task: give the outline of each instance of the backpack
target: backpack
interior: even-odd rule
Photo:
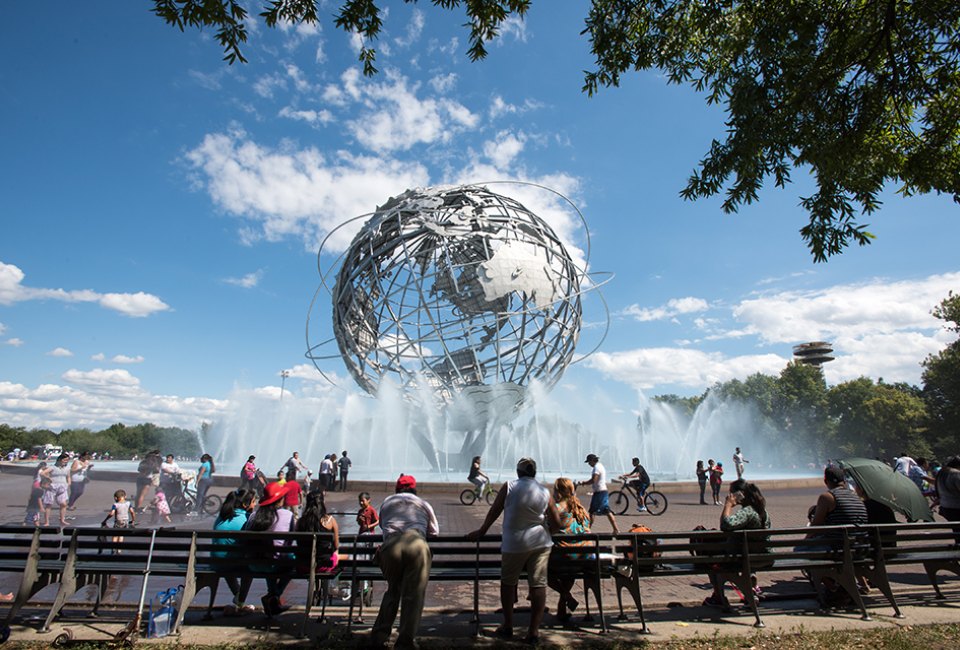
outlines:
[[[659,558],[661,555],[661,551],[657,549],[660,540],[646,538],[638,539],[638,553],[640,557],[644,557]],[[631,533],[653,533],[652,529],[642,524],[634,524],[629,531]],[[651,572],[655,569],[651,566],[641,566],[636,568],[642,572]],[[633,555],[632,551],[627,551],[624,556],[629,560],[633,560]]]

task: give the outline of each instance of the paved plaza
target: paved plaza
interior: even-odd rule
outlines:
[[[706,577],[677,577],[644,580],[643,591],[653,634],[641,637],[650,639],[753,632],[751,615],[727,616],[700,603],[710,592]],[[261,614],[225,620],[218,610],[210,623],[201,621],[202,609],[190,610],[181,641],[195,643],[267,641],[271,643],[295,643],[300,619],[296,607],[305,601],[305,585],[300,581],[292,583],[284,598],[296,609],[268,624]],[[796,575],[764,574],[761,584],[767,596],[762,611],[768,630],[785,632],[800,626],[808,630],[868,625],[855,612],[815,616],[808,583]],[[423,627],[426,644],[433,647],[453,646],[453,639],[471,637],[472,584],[434,583],[429,588]],[[960,578],[944,577],[947,603],[933,603],[933,590],[919,567],[909,567],[890,576],[910,623],[960,620]],[[658,532],[692,530],[695,526],[718,527],[720,507],[700,504],[694,490],[668,494],[670,508],[660,517],[633,513],[618,519],[622,531],[639,522]],[[463,534],[478,527],[488,509],[486,505],[463,506],[457,497],[463,485],[443,489],[431,487],[421,493],[436,509],[442,534]],[[798,527],[806,524],[805,514],[823,488],[765,489],[769,512],[775,527]],[[71,519],[71,525],[97,527],[112,503],[112,492],[119,488],[133,492],[132,481],[92,480]],[[31,478],[5,470],[0,476],[0,525],[22,525]],[[346,607],[330,607],[328,623],[312,622],[307,634],[311,640],[323,639],[334,645],[346,644]],[[545,618],[545,638],[563,646],[599,638],[596,622],[563,629],[549,614]],[[602,593],[609,621],[615,628],[604,639],[640,640],[639,625],[635,616],[625,623],[616,621],[616,597],[611,580]],[[328,509],[337,513],[342,533],[355,533],[356,490],[327,494]],[[122,604],[126,608],[121,619],[129,620],[129,604],[137,602],[140,580],[122,578],[106,596],[106,604]],[[485,629],[492,630],[498,623],[499,594],[496,583],[481,584],[481,618]],[[100,638],[118,626],[101,621],[96,624],[64,623],[82,638]],[[904,623],[889,616],[892,612],[874,595],[866,599],[876,625],[900,625]],[[82,616],[92,596],[87,592],[79,593],[65,611],[71,620]],[[211,529],[212,517],[186,519],[175,515],[173,525],[187,529]],[[364,612],[364,623],[353,628],[363,633],[374,618],[382,588],[380,584],[372,611]],[[19,575],[0,575],[0,591],[14,591],[19,583]],[[41,639],[33,628],[14,626],[14,636],[28,641]],[[170,586],[158,578],[149,582],[148,595]],[[373,503],[377,507],[387,495],[382,483],[373,495]],[[594,531],[611,532],[606,518],[597,519]],[[226,604],[230,593],[223,584],[218,595],[218,605]],[[38,602],[53,599],[54,586],[38,594]],[[250,600],[257,603],[264,586],[255,583]],[[199,593],[194,605],[206,605],[207,591]],[[586,488],[579,488],[582,501],[589,502]],[[229,488],[216,486],[211,492],[225,494]],[[525,616],[519,615],[517,625],[525,625]],[[547,605],[556,605],[552,592]],[[56,512],[51,513],[51,522],[56,524]],[[151,525],[147,516],[141,527]],[[499,533],[499,524],[489,532]],[[42,611],[27,608],[28,614]]]

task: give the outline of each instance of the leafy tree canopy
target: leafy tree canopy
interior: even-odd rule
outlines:
[[[939,353],[930,355],[923,363],[923,397],[928,406],[932,429],[941,446],[949,448],[955,454],[960,448],[960,339],[952,343]],[[951,293],[932,311],[933,315],[945,321],[949,330],[960,332],[960,294]]]
[[[680,193],[688,201],[724,193],[723,210],[729,213],[757,200],[765,182],[784,188],[795,169],[811,173],[817,190],[800,201],[810,218],[800,231],[816,262],[840,253],[850,244],[866,245],[874,237],[859,220],[879,208],[879,195],[889,183],[905,196],[927,192],[947,193],[960,203],[960,3],[955,0],[797,0],[774,2],[724,0],[592,0],[584,24],[597,65],[585,74],[584,91],[592,95],[603,87],[618,86],[626,72],[657,69],[673,84],[687,84],[706,95],[707,103],[724,105],[727,115],[727,135],[714,141]],[[212,27],[229,63],[245,61],[240,46],[247,41],[247,10],[236,0],[154,0],[154,13],[178,29]],[[531,0],[430,0],[434,6],[448,10],[464,8],[470,33],[468,56],[475,61],[486,57],[485,43],[495,38],[504,19],[527,14]],[[335,26],[364,38],[360,59],[366,75],[376,74],[374,47],[384,21],[376,0],[343,0],[334,18]],[[312,23],[318,21],[319,0],[263,0],[261,15],[269,27],[281,22]]]

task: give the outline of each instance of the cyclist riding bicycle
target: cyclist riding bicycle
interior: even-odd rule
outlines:
[[[485,487],[490,481],[489,477],[481,471],[480,466],[481,456],[475,456],[472,461],[470,470],[468,476],[468,480],[476,486],[476,492],[477,498],[481,497],[484,491]]]
[[[636,490],[638,497],[638,504],[637,509],[640,513],[646,511],[643,501],[645,493],[650,484],[650,479],[648,474],[644,467],[640,464],[639,458],[632,458],[633,470],[620,476],[619,479],[623,480],[629,486]]]

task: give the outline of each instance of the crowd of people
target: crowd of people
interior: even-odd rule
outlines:
[[[606,517],[614,533],[620,533],[617,521],[610,509],[607,472],[598,455],[590,452],[585,459],[590,474],[579,479],[560,477],[548,488],[537,480],[537,461],[525,456],[516,465],[516,478],[503,483],[481,525],[465,537],[478,540],[502,517],[500,598],[503,621],[495,633],[498,638],[512,638],[520,575],[526,574],[531,615],[524,640],[536,643],[549,589],[558,593],[556,616],[564,623],[579,604],[572,594],[573,580],[550,572],[553,545],[564,545],[563,536],[590,533],[597,516]],[[401,474],[391,494],[375,509],[367,492],[358,493],[356,521],[359,534],[382,532],[383,542],[376,555],[387,585],[370,639],[375,646],[385,644],[400,613],[398,647],[414,647],[432,562],[428,538],[440,533],[440,525],[431,504],[418,495],[416,478]],[[351,462],[346,451],[325,455],[313,482],[313,473],[295,450],[271,481],[266,478],[251,454],[240,470],[240,487],[227,494],[213,524],[214,530],[272,533],[291,531],[329,533],[333,540],[333,554],[319,560],[317,571],[332,571],[337,567],[340,523],[326,508],[326,493],[347,488]],[[152,450],[140,461],[135,495],[129,501],[125,490],[117,490],[103,526],[112,520],[115,529],[133,525],[151,503],[155,519],[170,522],[170,498],[191,482],[196,489],[198,509],[218,470],[210,454],[201,455],[196,471],[182,469],[173,456]],[[765,498],[758,485],[743,478],[746,461],[739,446],[732,457],[737,476],[722,497],[723,462],[697,460],[696,473],[703,505],[709,484],[713,503],[720,506],[719,531],[760,530],[773,526]],[[52,509],[58,508],[61,525],[66,525],[66,514],[82,496],[93,461],[85,452],[74,458],[62,453],[52,464],[38,463],[28,506],[28,520],[49,526]],[[897,521],[890,508],[869,498],[838,466],[828,465],[822,474],[825,488],[808,514],[811,526],[884,523]],[[943,466],[901,453],[891,465],[939,500],[940,514],[950,521],[960,521],[960,457],[951,457]],[[264,612],[271,616],[284,611],[283,594],[290,578],[280,574],[266,580],[266,593],[260,601]],[[240,616],[255,609],[248,601],[252,578],[226,577],[233,599],[225,612]],[[637,457],[632,459],[632,470],[618,476],[641,497],[650,487],[650,476]],[[479,494],[489,487],[490,477],[482,471],[482,457],[473,457],[468,476]],[[729,606],[721,579],[712,571],[707,573],[713,588],[705,605]],[[831,546],[830,533],[811,533],[802,551]],[[286,543],[276,537],[263,558],[265,569]],[[577,486],[590,486],[591,498],[586,508],[576,495]],[[220,554],[228,557],[236,540],[222,537]],[[842,590],[825,582],[828,597],[843,598]],[[759,596],[761,589],[754,581],[753,589]]]

